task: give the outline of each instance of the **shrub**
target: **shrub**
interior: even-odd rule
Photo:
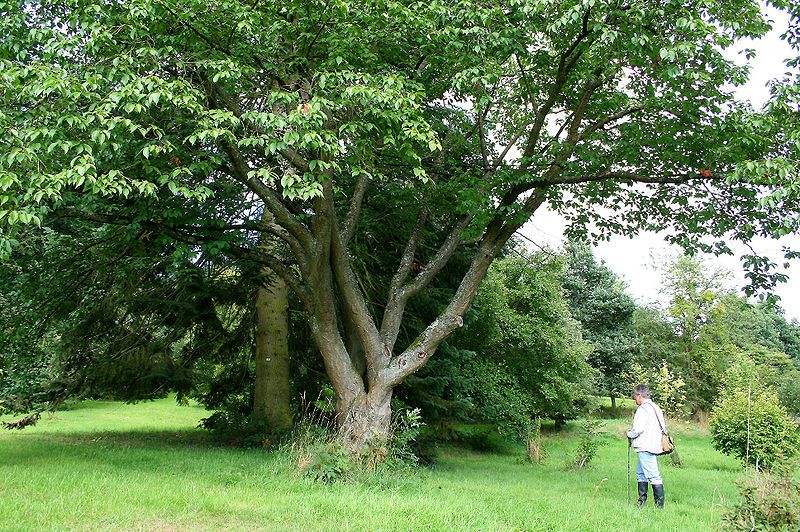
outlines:
[[[581,424],[581,436],[580,443],[575,456],[574,466],[579,469],[586,467],[592,460],[600,447],[606,444],[600,437],[604,424],[596,420],[586,419]]]
[[[411,409],[399,409],[394,411],[391,430],[388,443],[389,455],[394,460],[407,464],[415,464],[420,461],[416,445],[420,437],[421,431],[424,425],[419,407]]]
[[[198,426],[208,430],[215,436],[232,445],[248,448],[255,447],[269,448],[275,441],[281,440],[286,434],[272,430],[266,420],[253,421],[250,416],[231,411],[224,411],[220,410],[201,420]]]
[[[773,464],[779,452],[790,457],[800,451],[800,436],[797,426],[780,403],[775,392],[768,389],[761,389],[750,392],[740,389],[728,389],[720,396],[713,409],[709,421],[714,447],[724,453],[735,456],[752,464],[758,460],[768,468]],[[749,438],[748,435],[748,417],[749,419]]]
[[[768,473],[758,473],[738,482],[742,498],[723,518],[727,525],[733,530],[800,530],[800,482],[797,478],[797,461],[785,462],[778,458],[772,471]]]
[[[329,483],[343,479],[353,471],[353,463],[352,458],[342,446],[336,441],[320,442],[310,448],[305,453],[301,453],[298,458],[298,467],[304,476],[320,482]]]

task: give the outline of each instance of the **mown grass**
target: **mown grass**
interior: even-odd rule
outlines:
[[[685,467],[678,469],[661,460],[666,489],[666,511],[638,510],[626,505],[626,443],[622,433],[627,420],[606,420],[605,443],[590,468],[579,471],[564,469],[578,445],[576,427],[545,434],[546,461],[538,465],[524,463],[522,446],[499,453],[479,453],[453,448],[442,449],[436,466],[391,474],[374,474],[356,482],[319,484],[299,476],[290,458],[284,453],[228,448],[217,445],[195,425],[206,412],[195,406],[179,406],[169,399],[133,405],[98,401],[86,402],[50,417],[44,416],[37,426],[20,432],[0,432],[0,528],[4,530],[483,530],[708,530],[719,526],[723,503],[736,497],[735,480],[740,473],[739,463],[714,451],[705,432],[693,427],[673,429]]]

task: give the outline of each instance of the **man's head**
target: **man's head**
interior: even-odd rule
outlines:
[[[641,405],[644,401],[651,398],[651,394],[649,389],[646,384],[637,384],[634,388],[632,397],[635,401],[637,405]]]

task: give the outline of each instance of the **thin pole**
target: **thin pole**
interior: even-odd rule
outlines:
[[[631,441],[628,437],[627,460],[627,503],[630,507],[631,496],[630,487],[631,484],[630,479],[630,455]]]
[[[751,426],[750,428],[751,420],[751,405],[752,385],[749,385],[748,390],[747,420],[747,433],[746,456],[746,465],[749,465],[749,454],[750,444]]]

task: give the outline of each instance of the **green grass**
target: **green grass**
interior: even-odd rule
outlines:
[[[626,420],[606,420],[606,443],[589,469],[578,471],[563,469],[578,445],[576,428],[545,435],[546,460],[538,466],[522,462],[522,448],[503,454],[483,454],[452,448],[442,450],[437,466],[391,475],[374,475],[358,482],[318,484],[299,476],[285,454],[215,446],[196,425],[205,412],[196,406],[182,407],[167,399],[134,405],[94,401],[43,418],[37,426],[20,432],[0,431],[0,530],[214,530],[218,529],[317,530],[706,530],[719,526],[722,503],[736,497],[735,480],[741,471],[737,462],[714,451],[705,432],[690,426],[673,430],[685,467],[678,469],[661,460],[666,489],[666,511],[640,510],[626,506],[626,443],[622,434]]]

